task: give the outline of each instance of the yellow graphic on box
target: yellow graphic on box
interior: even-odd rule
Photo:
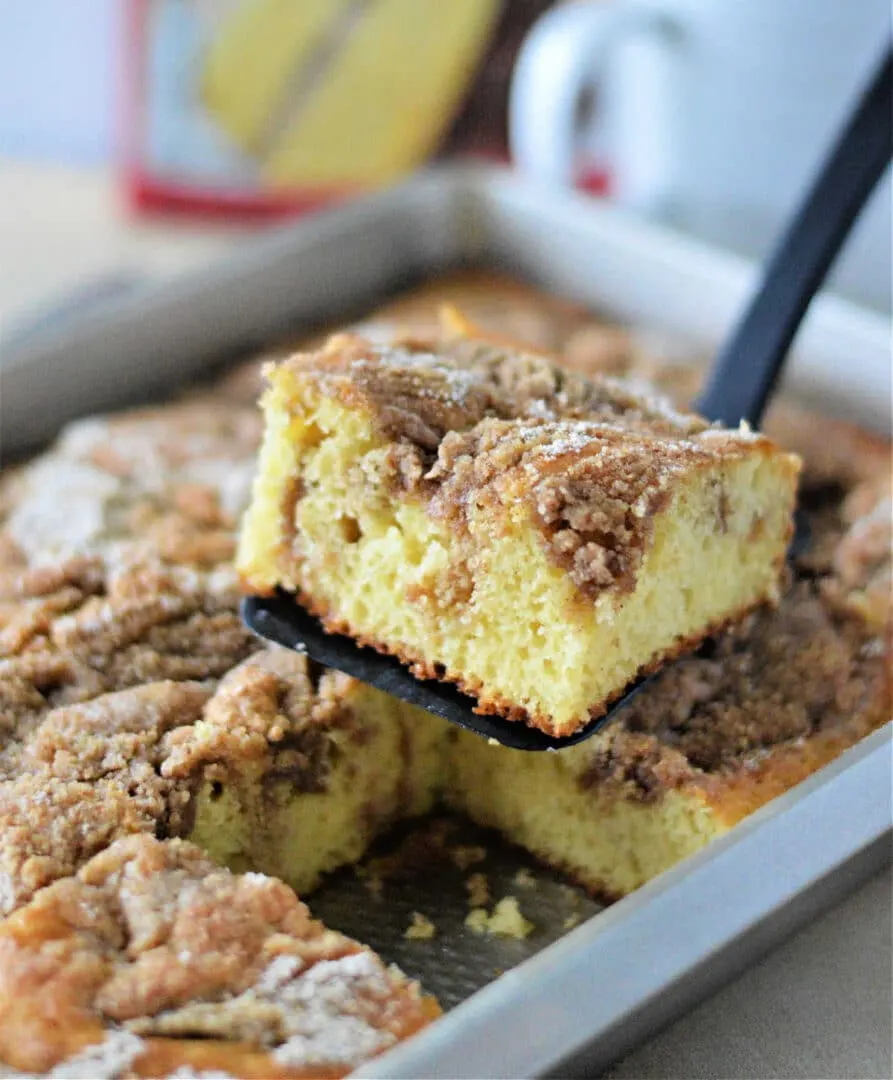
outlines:
[[[263,176],[270,185],[319,187],[367,185],[388,182],[421,163],[435,151],[455,116],[481,62],[500,13],[501,0],[251,0],[239,6],[222,25],[210,46],[202,74],[202,99],[218,124],[242,149],[260,162]]]

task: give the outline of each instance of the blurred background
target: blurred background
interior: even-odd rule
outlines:
[[[764,254],[891,35],[890,0],[648,0],[648,11],[627,0],[0,0],[0,335],[26,329],[41,314],[199,267],[242,246],[246,238],[444,161],[473,160],[516,169],[538,184],[574,189],[754,259]],[[886,999],[868,994],[865,969],[879,971],[889,946],[889,889],[856,896],[847,916],[836,910],[813,935],[793,942],[789,968],[769,967],[698,1014],[699,1040],[688,1026],[670,1037],[688,1076],[717,1076],[709,1045],[726,1045],[744,1068],[776,1055],[789,1061],[791,1076],[834,1057],[828,1044],[858,1062],[883,1053],[885,1030],[875,1020]],[[831,277],[840,294],[886,315],[891,311],[890,172]],[[652,1075],[667,1075],[659,1055],[675,1053],[671,1042],[652,1052]],[[750,1033],[766,1032],[766,1047]],[[836,1006],[839,1025],[827,1025]]]
[[[888,0],[748,0],[658,0],[658,19],[641,20],[625,0],[287,0],[0,0],[0,320],[7,324],[75,284],[88,291],[114,288],[145,274],[165,274],[199,264],[273,222],[354,197],[433,162],[460,157],[514,165],[537,182],[576,187],[755,258],[764,253],[891,31]],[[835,289],[862,304],[890,312],[890,180],[875,197],[834,278]]]

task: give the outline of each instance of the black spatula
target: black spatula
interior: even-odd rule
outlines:
[[[743,419],[757,428],[779,378],[788,349],[812,299],[893,153],[893,53],[888,49],[879,68],[769,260],[759,289],[713,366],[698,409],[706,418],[734,427]],[[399,660],[358,645],[349,638],[329,633],[290,596],[283,594],[270,598],[246,598],[241,611],[248,627],[271,641],[308,654],[314,661],[347,673],[394,696],[436,714],[457,725],[509,747],[526,750],[546,750],[567,747],[590,737],[616,715],[654,676],[635,681],[604,715],[570,736],[559,739],[523,724],[474,713],[475,701],[444,682],[415,679]],[[795,542],[802,546],[807,535],[800,521]]]

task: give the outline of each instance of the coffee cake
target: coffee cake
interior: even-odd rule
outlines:
[[[276,1075],[270,1056],[296,1023],[292,993],[327,1019],[318,1041],[332,1057],[312,1075],[335,1075],[404,1034],[431,1014],[416,990],[337,934],[323,932],[277,877],[306,892],[323,872],[358,855],[391,822],[445,805],[497,827],[598,893],[621,895],[719,834],[889,719],[890,449],[886,442],[846,425],[802,414],[783,402],[770,415],[770,434],[805,459],[801,493],[813,526],[813,547],[794,569],[777,609],[757,612],[703,655],[672,666],[603,732],[585,745],[545,756],[496,749],[281,649],[265,647],[241,627],[232,558],[239,515],[247,502],[261,425],[255,408],[258,364],[252,361],[214,387],[164,406],[73,424],[47,453],[0,478],[0,786],[0,947],[16,955],[16,968],[0,960],[0,1016],[0,1028],[29,1034],[0,1049],[0,1070],[93,1075]],[[497,336],[530,336],[533,347],[561,352],[568,365],[651,381],[684,404],[696,387],[692,373],[656,363],[631,334],[511,283],[471,276],[436,286],[372,319],[379,335],[430,332],[440,295],[460,303]],[[343,1015],[331,1016],[327,990],[261,962],[273,954],[303,955],[310,940],[330,942],[322,963],[360,954],[361,974],[383,978],[411,1024],[378,1029],[361,985]],[[149,971],[151,956],[166,958],[177,933],[217,935],[220,917],[246,958],[244,971],[210,992],[199,949],[177,952],[180,1005]],[[122,940],[121,886],[135,881],[146,928],[170,914],[156,945],[135,934],[132,954]],[[165,884],[175,879],[208,905],[165,909]],[[47,1021],[47,994],[32,988],[39,969],[58,978],[57,1012]],[[116,972],[141,1015],[119,1016],[109,987]],[[355,1007],[374,1029],[357,1039],[353,1019]],[[240,931],[228,917],[235,903],[247,920]]]

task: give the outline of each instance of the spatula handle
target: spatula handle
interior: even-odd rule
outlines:
[[[780,238],[766,266],[762,282],[735,331],[716,360],[697,409],[708,418],[735,427],[742,418],[758,428],[768,400],[781,373],[783,361],[805,313],[860,212],[893,155],[893,52],[888,45],[879,67],[824,164],[794,219]]]

